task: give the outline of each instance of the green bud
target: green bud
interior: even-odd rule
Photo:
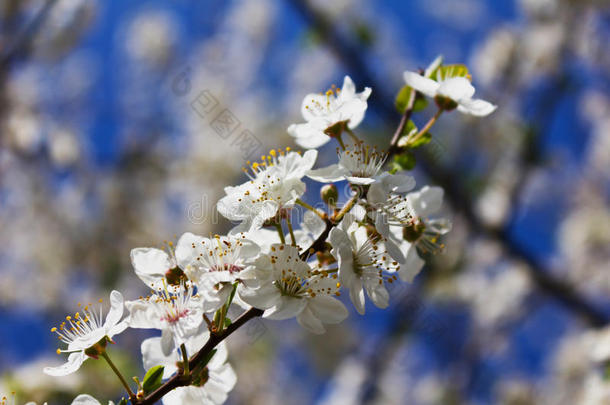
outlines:
[[[338,200],[338,192],[336,186],[333,184],[327,184],[322,187],[320,191],[321,199],[331,208],[335,208]]]

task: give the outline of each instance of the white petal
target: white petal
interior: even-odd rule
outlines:
[[[108,313],[103,327],[107,330],[109,330],[120,322],[122,316],[124,311],[124,300],[122,295],[119,291],[113,290],[110,295],[110,299],[111,307]]]
[[[239,290],[240,297],[243,301],[256,308],[263,309],[267,309],[275,306],[279,302],[280,294],[277,288],[271,284],[267,284],[257,289],[244,288]]]
[[[292,318],[298,315],[305,307],[307,303],[305,299],[302,299],[290,297],[282,297],[278,303],[272,308],[268,309],[264,312],[263,317],[270,319],[278,320],[282,320]]]
[[[87,358],[84,351],[72,353],[68,356],[67,362],[60,366],[56,367],[45,367],[43,370],[44,373],[51,376],[64,376],[73,373],[79,369],[82,364]]]
[[[178,352],[173,352],[168,356],[164,354],[161,348],[161,337],[153,337],[143,341],[141,345],[142,362],[143,362],[144,369],[148,371],[152,367],[160,365],[164,366],[163,379],[168,378],[177,371],[176,362],[179,358]]]
[[[124,302],[126,307],[130,313],[126,320],[130,328],[141,328],[148,329],[150,328],[163,329],[163,323],[160,319],[157,312],[154,307],[155,304],[151,298],[150,300],[137,300]]]
[[[344,180],[349,173],[346,169],[341,166],[337,164],[333,164],[321,169],[310,170],[307,176],[312,179],[319,182],[329,183]]]
[[[325,329],[322,323],[313,313],[307,306],[297,317],[297,321],[301,326],[315,334],[321,334],[325,332]]]
[[[407,85],[429,97],[434,97],[436,94],[440,86],[436,81],[424,77],[414,72],[406,71],[403,73],[403,77]]]
[[[458,102],[465,99],[470,99],[474,95],[475,89],[471,84],[469,80],[463,77],[453,77],[441,82],[440,86],[438,89],[437,93]]]
[[[350,286],[348,286],[350,298],[354,306],[359,314],[364,315],[365,313],[365,297],[363,288],[362,283],[358,278],[354,278]]]
[[[72,401],[71,405],[101,405],[100,402],[93,397],[87,394],[82,394],[78,396]]]
[[[458,107],[458,111],[475,116],[482,117],[486,116],[490,114],[496,110],[497,106],[490,103],[484,100],[480,99],[465,99],[460,101]]]
[[[170,356],[176,348],[175,339],[173,333],[168,329],[163,329],[161,338],[160,343],[161,341],[161,349],[162,353],[166,356]]]
[[[327,296],[318,296],[310,300],[308,307],[314,315],[324,323],[336,324],[341,322],[347,318],[348,312],[346,308],[342,302],[334,298]]]
[[[309,123],[304,123],[302,124],[293,124],[289,126],[287,130],[290,135],[295,138],[295,142],[300,146],[307,149],[313,149],[318,148],[329,142],[331,138],[322,131],[324,130],[315,127]]]
[[[417,216],[426,217],[437,212],[441,209],[444,192],[441,187],[434,187],[424,186],[419,192],[415,192],[407,194],[407,199],[410,203]]]
[[[136,248],[131,251],[130,255],[132,264],[136,274],[149,288],[156,288],[162,285],[160,281],[164,279],[166,272],[174,266],[170,258],[167,253],[161,250],[153,248]]]
[[[349,182],[353,184],[364,185],[368,185],[374,183],[375,181],[373,178],[361,177],[348,176],[346,177]]]
[[[367,293],[373,303],[379,308],[387,308],[389,304],[389,294],[387,290],[384,285],[377,284],[379,283],[374,281],[374,285],[370,285],[367,289]]]
[[[405,263],[400,265],[400,268],[398,272],[400,279],[403,281],[411,283],[415,277],[421,270],[426,262],[420,258],[414,245],[412,245],[409,249],[407,254]]]
[[[389,254],[393,259],[399,263],[404,263],[406,259],[403,253],[398,245],[388,238],[385,242],[385,246]]]
[[[193,263],[201,252],[201,248],[207,239],[189,232],[185,232],[179,239],[176,245],[175,254],[178,266],[182,269],[186,269],[188,265]]]

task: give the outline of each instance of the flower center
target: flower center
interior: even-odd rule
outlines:
[[[100,312],[91,310],[92,304],[87,304],[81,311],[77,312],[72,316],[66,316],[65,320],[57,327],[51,328],[51,332],[57,334],[59,340],[68,345],[69,345],[76,340],[87,336],[101,328],[103,324],[103,313],[101,305],[100,306],[99,311]],[[66,350],[57,349],[57,353],[66,352]],[[82,304],[78,302],[78,307],[82,307]],[[100,305],[103,301],[102,299],[99,299]]]

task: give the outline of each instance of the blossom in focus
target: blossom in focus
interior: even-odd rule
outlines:
[[[110,293],[110,301],[111,307],[104,322],[101,306],[99,312],[92,309],[90,304],[84,307],[81,312],[77,312],[72,316],[67,316],[65,321],[57,327],[53,327],[51,331],[57,334],[59,340],[67,345],[66,349],[57,349],[57,353],[69,353],[67,362],[57,367],[44,367],[43,373],[53,376],[63,376],[76,372],[88,357],[97,357],[104,349],[107,342],[112,342],[112,337],[124,331],[128,326],[125,320],[121,321],[124,309],[124,301],[121,293],[115,290]]]
[[[332,246],[331,252],[337,261],[340,283],[349,289],[351,301],[360,314],[365,314],[365,291],[374,304],[380,308],[386,308],[389,304],[389,294],[385,286],[383,271],[389,261],[387,271],[396,272],[399,268],[397,261],[390,262],[387,257],[388,253],[381,249],[379,244],[368,235],[366,227],[359,224],[353,214],[347,213],[340,224],[331,230],[329,240]]]
[[[303,195],[305,191],[305,183],[301,180],[313,166],[317,157],[317,151],[307,151],[301,156],[298,152],[277,150],[271,150],[269,156],[263,156],[262,163],[251,163],[252,174],[248,173],[250,180],[238,186],[225,188],[226,196],[220,199],[217,205],[218,212],[229,220],[242,223],[234,229],[233,233],[250,231],[261,228],[266,221],[275,217],[281,209],[292,207],[296,199]]]
[[[227,361],[228,353],[225,343],[222,342],[216,346],[216,352],[204,368],[202,378],[193,385],[186,387],[180,387],[173,390],[164,396],[162,401],[164,405],[221,404],[225,402],[229,393],[236,384],[237,377],[231,366]],[[164,366],[163,378],[167,379],[178,371],[177,365],[182,359],[179,351],[175,350],[168,354],[163,353],[161,338],[153,337],[143,341],[141,347],[144,368],[147,370],[158,365]],[[191,337],[184,342],[188,355],[191,356],[200,350],[209,338],[209,334],[206,330],[204,333]]]
[[[168,354],[177,347],[184,343],[190,337],[196,334],[203,321],[203,306],[201,298],[195,291],[195,286],[190,282],[182,282],[178,285],[171,285],[157,289],[152,295],[132,301],[127,301],[125,305],[130,313],[127,319],[129,326],[133,328],[158,329],[162,331],[162,336],[161,340],[164,353]]]
[[[296,317],[299,324],[314,333],[320,334],[325,332],[324,324],[335,324],[344,320],[348,314],[347,310],[343,304],[332,295],[339,295],[340,284],[337,275],[321,269],[312,269],[309,264],[299,258],[299,247],[282,244],[273,244],[269,254],[262,254],[255,262],[254,266],[260,285],[256,288],[248,288],[239,291],[241,298],[249,304],[257,308],[265,310],[263,317],[278,320]]]
[[[467,78],[458,76],[445,78],[442,80],[438,81],[422,76],[415,72],[405,71],[403,75],[405,82],[411,87],[427,96],[435,99],[439,105],[443,105],[443,109],[450,110],[457,108],[459,112],[481,117],[491,114],[498,107],[484,100],[472,98],[475,92],[475,89]]]
[[[380,172],[382,167],[385,162],[387,155],[361,142],[355,144],[339,151],[339,162],[326,167],[308,171],[310,172],[306,175],[316,181],[328,183],[339,181],[346,180],[353,184],[364,185],[368,185],[375,182],[375,178]]]
[[[137,276],[150,288],[154,290],[162,288],[167,279],[172,279],[173,271],[176,267],[176,263],[175,259],[169,256],[165,251],[154,248],[134,248],[130,253],[131,262]]]
[[[398,273],[402,281],[411,282],[422,268],[425,262],[420,255],[427,253],[439,253],[443,247],[439,242],[439,238],[451,230],[451,222],[444,218],[430,218],[430,215],[436,214],[442,206],[443,188],[425,186],[420,191],[408,193],[405,198],[397,198],[386,212],[387,229],[390,235],[389,239],[397,242],[400,250],[407,253]]]
[[[205,312],[215,311],[225,304],[233,289],[233,282],[245,280],[252,277],[252,273],[245,270],[248,265],[259,253],[260,249],[258,245],[241,234],[222,236],[217,235],[212,238],[206,238],[187,232],[181,236],[176,247],[176,258],[178,263],[190,280],[198,286],[198,291],[202,296]]]
[[[371,93],[371,89],[367,86],[362,93],[356,93],[355,85],[349,76],[345,76],[342,89],[333,88],[322,94],[309,94],[304,98],[301,109],[302,115],[306,122],[298,124],[293,124],[288,127],[288,133],[295,138],[296,143],[304,148],[317,148],[327,143],[331,136],[338,136],[345,127],[352,129],[356,128],[363,119],[367,106],[367,100]]]

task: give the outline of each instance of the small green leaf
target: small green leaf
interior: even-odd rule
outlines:
[[[409,151],[405,151],[399,155],[396,155],[394,159],[394,168],[397,168],[399,170],[412,170],[415,166],[416,161],[413,153]]]
[[[228,318],[225,318],[224,322],[224,326],[227,327],[230,325],[231,325],[232,321]]]
[[[152,392],[162,385],[162,378],[164,370],[164,366],[155,366],[148,370],[148,371],[144,377],[142,384],[143,390],[146,395]]]
[[[412,120],[409,120],[405,126],[403,130],[401,135],[404,136],[408,136],[412,134],[417,132],[418,130],[417,126],[415,124]]]
[[[395,102],[395,106],[397,110],[400,114],[404,114],[408,105],[411,93],[411,86],[406,85],[401,88],[396,97]]]
[[[442,81],[450,78],[459,77],[464,77],[470,79],[470,75],[468,69],[465,65],[461,64],[454,64],[452,65],[448,65],[440,66],[436,71],[433,76],[437,81]]]
[[[432,137],[432,135],[430,132],[426,132],[426,133],[422,135],[414,142],[410,145],[408,145],[412,148],[416,148],[427,144],[431,141]]]
[[[123,398],[122,398],[118,404],[119,405],[128,405],[128,403],[127,399]]]
[[[428,105],[428,101],[426,97],[419,93],[417,93],[417,96],[414,103],[413,108],[413,112],[418,112],[425,109]]]

